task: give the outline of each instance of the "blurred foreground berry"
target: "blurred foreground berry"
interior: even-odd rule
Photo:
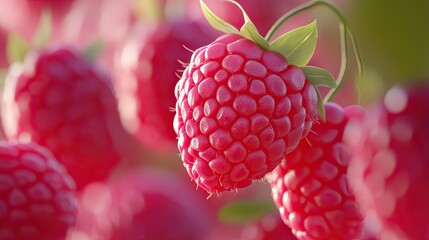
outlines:
[[[427,190],[429,162],[429,150],[427,140],[429,129],[427,125],[429,118],[428,106],[429,96],[429,86],[425,85],[408,87],[396,86],[389,90],[385,96],[384,101],[377,104],[370,109],[364,122],[359,121],[351,122],[347,127],[345,136],[348,143],[353,147],[354,151],[349,173],[350,181],[359,201],[367,215],[374,222],[373,226],[382,240],[405,239],[429,239],[429,232],[427,225],[429,218],[429,194]]]
[[[5,83],[2,111],[2,121],[7,139],[18,139],[22,141],[32,141],[50,149],[56,157],[67,169],[71,176],[75,179],[78,189],[92,181],[105,179],[121,158],[121,148],[118,144],[124,144],[125,132],[120,122],[116,99],[113,92],[111,79],[100,69],[93,65],[76,52],[67,48],[55,48],[38,52],[34,51],[28,53],[23,64],[15,64],[11,66]]]
[[[158,23],[153,23],[144,22],[140,25],[135,26],[135,31],[128,39],[122,48],[115,63],[116,75],[116,84],[118,88],[119,110],[126,129],[143,143],[154,149],[161,151],[167,148],[174,148],[176,138],[172,125],[174,114],[172,110],[175,105],[174,89],[179,78],[176,73],[184,68],[179,61],[189,61],[192,51],[212,41],[216,36],[213,30],[200,22],[183,19],[172,21],[162,21]]]
[[[73,240],[86,235],[87,239],[117,240],[148,240],[157,239],[180,240],[204,240],[208,233],[210,220],[204,201],[191,186],[170,173],[148,168],[147,169],[128,172],[107,184],[91,184],[83,191],[80,200],[80,211],[76,228],[73,232],[71,239]]]
[[[351,158],[351,151],[342,141],[344,129],[350,115],[356,114],[363,109],[354,106],[343,109],[338,105],[333,103],[326,103],[325,107],[326,111],[326,122],[315,123],[306,140],[301,141],[297,149],[286,157],[285,161],[268,176],[272,187],[273,198],[285,223],[291,227],[293,232],[298,239],[357,239],[361,233],[363,218],[353,194],[350,190],[347,175],[348,164]]]
[[[57,240],[64,239],[69,228],[75,224],[77,211],[77,201],[74,193],[75,183],[65,170],[48,150],[35,144],[7,143],[0,143],[0,239],[5,240],[36,240],[40,239],[53,240]]]

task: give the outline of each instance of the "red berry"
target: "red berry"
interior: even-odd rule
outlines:
[[[202,240],[208,233],[210,221],[204,201],[197,193],[194,188],[189,186],[179,178],[169,173],[156,170],[147,169],[128,172],[107,185],[95,184],[90,185],[83,192],[80,202],[81,211],[78,217],[77,227],[72,235],[77,237],[72,239],[79,239],[78,236],[84,235],[89,239],[101,239],[122,240],[145,239]],[[92,217],[93,221],[88,222]]]
[[[106,178],[120,159],[120,150],[118,145],[124,141],[124,131],[120,122],[116,100],[113,93],[111,80],[98,68],[73,51],[65,48],[60,48],[37,53],[33,52],[28,54],[25,61],[22,65],[12,66],[6,80],[5,87],[3,113],[2,115],[6,138],[11,139],[30,140],[50,149],[56,157],[67,169],[70,174],[75,180],[78,190],[89,182]]]
[[[265,216],[256,223],[245,227],[243,233],[242,240],[296,240],[296,237],[292,233],[290,227],[286,225],[278,214],[270,214]]]
[[[176,113],[174,125],[178,138],[178,145],[183,163],[192,179],[201,187],[210,193],[242,188],[250,185],[254,179],[260,179],[277,166],[287,153],[295,149],[299,142],[309,131],[316,114],[317,97],[314,87],[307,81],[303,72],[300,68],[287,64],[287,60],[282,55],[269,50],[263,50],[253,42],[238,35],[231,34],[222,36],[212,43],[197,50],[193,54],[190,63],[176,87]]]
[[[196,49],[210,42],[215,37],[214,32],[207,31],[200,22],[181,19],[173,22],[163,22],[151,25],[147,23],[130,37],[122,49],[116,62],[117,74],[118,96],[121,116],[127,129],[143,143],[157,149],[163,149],[174,146],[176,138],[172,125],[174,113],[171,109],[175,106],[174,88],[178,80],[177,73],[183,67],[178,60],[184,61],[190,58],[192,53],[189,49]]]
[[[37,239],[55,240],[64,239],[69,228],[74,225],[76,219],[77,209],[77,204],[74,192],[75,185],[72,179],[49,151],[42,147],[35,144],[5,143],[0,143],[0,239],[4,240]]]
[[[358,205],[353,194],[349,189],[347,177],[347,168],[351,155],[351,151],[342,141],[343,131],[348,119],[347,115],[348,109],[343,110],[338,104],[329,103],[324,105],[326,110],[326,121],[313,125],[312,132],[307,135],[307,141],[303,140],[295,151],[286,156],[286,160],[270,174],[269,181],[272,187],[273,198],[285,223],[291,227],[293,232],[298,239],[355,239],[359,237],[361,232],[363,219],[360,213]],[[355,107],[350,109],[354,111]]]
[[[367,116],[364,121],[351,122],[346,129],[346,140],[353,147],[354,152],[350,167],[349,175],[353,188],[362,207],[368,217],[374,222],[374,226],[381,239],[428,239],[427,221],[429,223],[429,193],[427,189],[429,162],[429,151],[427,139],[429,135],[427,124],[429,120],[429,114],[427,104],[429,100],[429,85],[410,88],[398,87],[392,88],[385,96],[384,103],[379,103],[368,111]]]

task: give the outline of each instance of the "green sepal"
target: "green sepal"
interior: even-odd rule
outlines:
[[[7,56],[9,64],[14,64],[12,63],[18,62],[22,63],[23,62],[27,52],[30,50],[30,47],[25,39],[24,39],[18,34],[14,32],[10,32],[8,36],[7,45]]]
[[[261,48],[266,50],[270,48],[270,45],[266,39],[261,36],[256,27],[247,14],[241,5],[237,2],[232,0],[228,0],[228,2],[230,2],[236,5],[241,11],[243,15],[244,21],[244,23],[240,30],[241,35],[246,38],[256,43]]]
[[[320,92],[315,86],[315,88],[317,95],[317,110],[320,117],[323,122],[327,121],[326,120],[326,115],[324,106],[324,102]]]
[[[85,58],[91,61],[94,61],[100,56],[104,49],[104,44],[102,40],[101,39],[97,39],[86,46],[83,52]]]
[[[204,15],[207,20],[210,24],[213,27],[221,32],[229,34],[229,33],[240,34],[240,32],[233,26],[221,18],[211,11],[208,7],[203,1],[204,0],[200,0],[201,7]]]
[[[303,66],[305,67],[301,67],[306,77],[306,79],[310,81],[313,86],[323,86],[331,88],[336,88],[337,86],[335,80],[330,72],[325,69],[317,67],[311,66]]]
[[[318,36],[316,20],[311,23],[303,27],[297,28],[282,35],[276,39],[271,43],[271,49],[280,53],[286,58],[289,64],[294,65],[301,67],[307,65],[314,53],[316,47]]]
[[[40,17],[39,24],[38,23],[37,29],[33,37],[32,42],[33,47],[40,48],[41,48],[45,47],[48,43],[50,39],[52,31],[52,18],[51,13],[50,11],[45,9],[42,13]]]
[[[221,222],[225,223],[234,224],[246,223],[246,222],[260,218],[268,213],[277,211],[272,201],[253,201],[245,200],[247,201],[239,200],[228,203],[221,208],[218,213],[218,218]]]

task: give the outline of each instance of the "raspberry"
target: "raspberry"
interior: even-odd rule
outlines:
[[[358,205],[353,194],[349,189],[347,177],[347,171],[348,163],[351,157],[351,151],[342,141],[343,132],[348,118],[346,114],[357,111],[354,106],[343,110],[338,104],[329,103],[324,105],[326,110],[326,121],[313,125],[312,132],[307,135],[307,141],[302,141],[294,152],[286,156],[286,160],[281,163],[268,177],[272,188],[272,195],[275,203],[279,209],[283,221],[292,228],[292,231],[298,239],[355,239],[359,237],[361,232],[363,219],[360,213]]]
[[[178,138],[178,146],[183,163],[192,179],[201,187],[210,193],[232,190],[249,186],[254,179],[260,179],[277,166],[287,153],[293,150],[310,129],[316,114],[317,98],[315,89],[306,79],[301,69],[292,65],[288,65],[286,59],[281,55],[271,50],[263,50],[253,42],[235,34],[229,34],[220,37],[212,43],[197,50],[193,54],[190,63],[176,87],[176,113],[174,125]]]
[[[71,176],[75,179],[78,190],[89,182],[106,178],[121,158],[119,143],[123,142],[125,133],[120,122],[116,100],[112,90],[111,81],[104,73],[73,51],[65,48],[47,50],[39,53],[28,53],[24,64],[12,66],[6,80],[5,87],[3,113],[3,124],[7,139],[19,139],[23,141],[32,141],[50,149],[56,157],[67,169]]]
[[[183,68],[178,60],[184,60],[189,59],[192,53],[185,48],[196,49],[210,42],[215,36],[213,31],[207,31],[202,23],[185,19],[181,19],[173,22],[162,22],[151,25],[147,24],[128,39],[121,51],[118,60],[115,64],[117,78],[118,96],[121,116],[128,131],[139,139],[143,143],[153,148],[161,150],[173,147],[176,137],[172,125],[174,114],[170,109],[175,106],[174,88],[179,79],[176,75],[177,70]]]
[[[265,216],[261,219],[256,224],[252,224],[246,227],[243,232],[242,240],[296,240],[296,237],[292,234],[291,230],[281,219],[280,215],[276,214],[270,214]]]
[[[106,185],[100,184],[90,184],[83,192],[80,202],[81,211],[78,218],[77,226],[72,236],[86,235],[88,239],[103,239],[120,240],[143,239],[166,239],[189,240],[203,239],[208,233],[210,223],[204,201],[195,190],[180,179],[170,173],[147,168],[143,170],[127,171],[117,179]],[[87,222],[92,217],[93,221]]]
[[[429,169],[429,151],[427,144],[429,114],[427,110],[427,104],[429,100],[429,85],[408,88],[397,86],[388,91],[382,103],[378,103],[369,110],[364,122],[352,122],[347,126],[345,138],[354,150],[353,158],[351,162],[349,173],[351,184],[366,215],[374,222],[373,226],[381,239],[428,239],[427,223],[429,219],[429,195],[426,184],[429,180],[426,170]]]
[[[48,150],[35,144],[9,143],[3,143],[0,143],[0,239],[5,240],[32,239],[42,239],[51,240],[64,239],[69,228],[75,223],[77,211],[77,202],[74,193],[75,184],[73,180]]]

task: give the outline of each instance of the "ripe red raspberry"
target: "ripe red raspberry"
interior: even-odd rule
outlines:
[[[205,207],[205,201],[197,193],[195,189],[179,178],[170,173],[152,169],[125,172],[122,176],[105,185],[101,184],[90,184],[83,192],[80,202],[80,210],[75,230],[72,234],[71,240],[82,239],[78,236],[86,236],[86,239],[99,239],[122,240],[145,239],[200,240],[207,236],[210,224],[209,216]]]
[[[13,65],[7,77],[5,85],[2,117],[7,139],[19,139],[25,141],[30,140],[50,149],[56,157],[67,169],[70,174],[75,180],[78,190],[89,182],[106,178],[111,171],[121,158],[119,144],[124,141],[124,131],[120,122],[116,100],[113,93],[111,80],[102,71],[75,52],[66,48],[59,48],[36,53],[31,51],[22,65]]]
[[[214,31],[207,30],[206,26],[199,22],[183,19],[175,21],[165,21],[154,24],[145,23],[144,27],[140,28],[131,36],[122,48],[116,63],[116,76],[118,89],[119,109],[125,126],[129,132],[135,136],[143,143],[155,149],[162,150],[174,147],[176,137],[172,125],[175,113],[171,110],[175,105],[174,89],[178,80],[177,71],[184,68],[178,60],[186,61],[190,58],[192,53],[189,49],[196,49],[208,43],[215,38]]]
[[[35,144],[9,143],[0,143],[0,239],[4,240],[37,239],[55,240],[64,239],[69,228],[74,225],[76,219],[77,209],[77,202],[74,193],[75,184],[71,178],[48,150]]]
[[[388,91],[384,99],[384,103],[378,103],[369,110],[364,122],[352,122],[347,126],[345,137],[354,150],[353,158],[350,165],[349,175],[352,187],[356,194],[358,200],[367,216],[373,221],[375,229],[379,235],[380,239],[427,239],[429,235],[427,224],[429,220],[429,193],[427,189],[429,162],[429,150],[427,142],[429,131],[427,124],[429,120],[429,114],[427,104],[429,100],[429,85],[410,88],[395,87]]]
[[[197,50],[193,53],[190,64],[186,69],[176,87],[176,113],[174,125],[178,138],[178,146],[183,163],[192,179],[209,193],[233,190],[249,186],[254,179],[260,179],[277,166],[287,153],[295,149],[299,142],[309,131],[316,114],[317,100],[316,92],[300,68],[288,64],[286,59],[277,52],[262,49],[255,43],[238,35],[229,34],[220,37],[212,43]]]
[[[307,141],[303,140],[295,151],[286,156],[286,160],[281,163],[269,176],[269,181],[272,187],[272,195],[284,222],[291,227],[293,232],[298,239],[355,239],[359,237],[361,232],[363,219],[360,213],[358,205],[353,194],[349,189],[347,177],[347,168],[351,155],[351,151],[342,141],[343,131],[348,119],[347,112],[356,112],[355,106],[343,110],[338,104],[329,103],[324,105],[326,110],[326,121],[313,125],[312,132],[307,135]]]
[[[260,219],[256,224],[252,224],[244,228],[243,234],[241,239],[244,240],[296,240],[296,237],[292,233],[290,227],[285,224],[282,220],[279,214],[269,214]]]

